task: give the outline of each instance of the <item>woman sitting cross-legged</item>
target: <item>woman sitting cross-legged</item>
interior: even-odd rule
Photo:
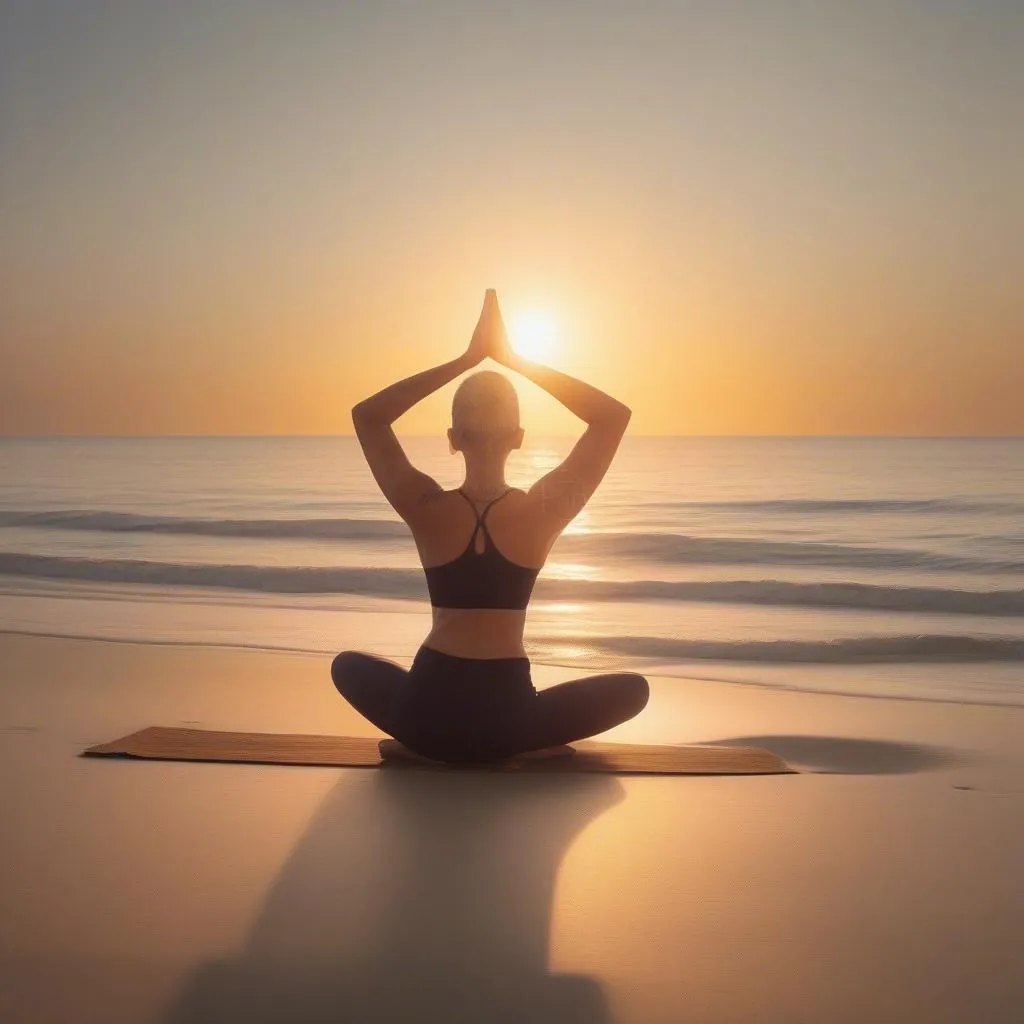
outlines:
[[[482,763],[571,751],[566,744],[603,732],[641,712],[649,698],[647,679],[635,673],[600,674],[536,690],[523,642],[527,606],[536,578],[555,540],[580,511],[604,477],[630,419],[629,408],[595,388],[555,370],[521,359],[510,349],[495,293],[488,290],[479,322],[466,352],[454,360],[394,384],[353,407],[353,423],[368,464],[386,499],[410,528],[425,571],[433,618],[432,627],[408,671],[390,661],[350,650],[335,657],[331,673],[338,691],[365,717],[395,740],[381,742],[382,753],[454,763]],[[516,393],[509,379],[495,371],[482,371],[465,378],[455,393],[449,437],[451,451],[464,455],[466,479],[460,488],[448,492],[409,463],[391,425],[414,405],[488,357],[534,381],[588,425],[566,460],[525,491],[505,485],[505,465],[510,452],[523,444]]]

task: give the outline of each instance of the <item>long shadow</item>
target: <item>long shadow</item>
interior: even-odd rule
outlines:
[[[940,747],[882,740],[810,735],[756,735],[707,741],[716,745],[760,746],[772,751],[787,761],[819,773],[852,774],[905,774],[965,765],[967,761],[960,752]]]
[[[347,777],[332,790],[275,882],[239,957],[203,966],[188,983],[166,1016],[167,1024],[225,1024],[231,1022],[290,1024],[382,1024],[401,1021],[489,1024],[601,1024],[611,1019],[600,984],[592,977],[548,972],[549,936],[558,867],[571,842],[587,823],[623,798],[622,784],[612,776],[506,775],[377,770]]]

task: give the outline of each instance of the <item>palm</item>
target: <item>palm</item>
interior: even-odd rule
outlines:
[[[495,300],[493,312],[488,327],[485,344],[487,355],[500,364],[507,364],[510,352],[506,328],[500,311]]]
[[[484,304],[469,347],[470,354],[477,360],[489,357],[500,363],[507,363],[510,353],[506,330],[494,290],[488,290],[485,296]]]

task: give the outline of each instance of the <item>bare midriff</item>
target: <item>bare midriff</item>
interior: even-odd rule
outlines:
[[[433,607],[433,626],[424,643],[426,647],[461,658],[486,659],[526,657],[523,639],[527,611],[504,609],[452,609]]]

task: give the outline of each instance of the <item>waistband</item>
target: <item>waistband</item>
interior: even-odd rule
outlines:
[[[425,645],[421,645],[414,658],[414,662],[420,660],[430,663],[439,664],[447,664],[453,667],[483,666],[496,668],[505,667],[528,668],[530,664],[529,658],[524,656],[493,658],[470,658],[454,655],[434,649]]]
[[[529,658],[521,656],[490,659],[466,658],[441,652],[424,645],[416,653],[410,672],[412,676],[429,679],[431,683],[449,684],[457,686],[462,682],[474,687],[517,686],[526,689],[533,689]]]

